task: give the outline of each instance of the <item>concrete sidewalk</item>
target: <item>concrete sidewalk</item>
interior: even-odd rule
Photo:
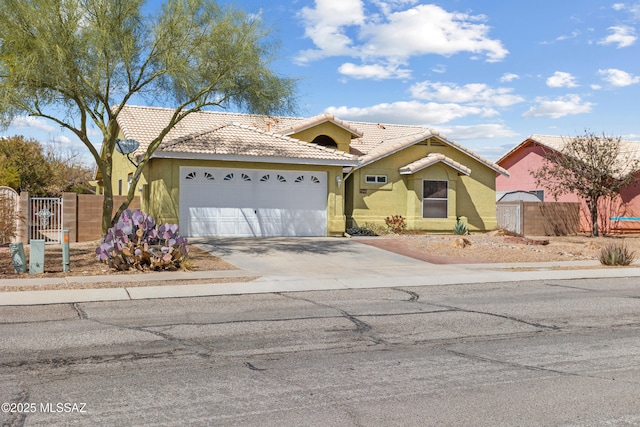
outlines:
[[[159,286],[129,286],[95,289],[73,289],[0,292],[0,305],[33,305],[98,301],[126,300],[300,291],[450,285],[518,281],[634,277],[640,277],[640,267],[604,268],[596,261],[492,264],[432,264],[359,243],[355,240],[330,238],[282,239],[218,239],[214,242],[200,241],[193,243],[239,268],[235,270],[198,272],[171,272],[128,275],[78,276],[40,279],[36,278],[0,280],[0,286],[30,286],[59,284],[67,286],[74,283],[85,285],[108,282],[133,283],[143,281],[161,281],[166,284]],[[187,284],[192,280],[206,281],[224,278],[226,283]],[[257,276],[255,280],[245,281]]]

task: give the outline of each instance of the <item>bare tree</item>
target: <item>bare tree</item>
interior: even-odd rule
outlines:
[[[536,180],[536,184],[549,190],[555,199],[564,194],[576,194],[586,202],[592,224],[592,232],[594,236],[599,236],[598,221],[598,204],[601,199],[612,199],[619,195],[623,189],[638,182],[636,175],[640,167],[640,161],[635,154],[635,148],[622,142],[621,137],[614,137],[603,134],[600,136],[590,131],[585,131],[584,135],[564,138],[564,143],[560,151],[552,150],[548,151],[541,169],[529,171]]]

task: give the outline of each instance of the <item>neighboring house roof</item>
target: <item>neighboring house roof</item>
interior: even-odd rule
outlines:
[[[441,162],[457,170],[461,173],[468,175],[471,173],[471,169],[451,159],[440,153],[431,153],[425,157],[400,168],[400,174],[412,174],[431,166],[439,162]]]
[[[416,126],[344,121],[325,113],[311,118],[279,117],[234,113],[202,111],[190,114],[181,121],[165,136],[164,141],[154,155],[155,157],[166,156],[171,152],[175,158],[179,153],[205,155],[228,155],[232,152],[239,156],[278,157],[285,156],[295,159],[316,159],[325,162],[331,159],[341,162],[352,160],[351,166],[362,167],[434,136],[440,142],[462,152],[497,172],[508,176],[508,172],[503,168],[433,130],[422,126]],[[175,110],[166,108],[131,106],[125,106],[118,117],[118,123],[125,138],[137,140],[141,145],[133,155],[141,155],[169,122]],[[350,154],[315,144],[307,143],[288,136],[329,121],[351,133]],[[261,151],[238,149],[241,144],[255,145],[257,138],[262,142],[268,141],[270,155]],[[205,143],[206,138],[220,138],[227,131],[232,139],[222,146],[219,139],[213,152],[203,152],[212,149],[213,140]]]
[[[532,143],[551,149],[558,152],[561,152],[566,142],[573,138],[567,137],[550,135],[532,134],[522,142],[513,148],[499,159],[496,163],[500,165],[503,161],[522,148]],[[625,154],[630,153],[634,159],[640,160],[640,142],[636,141],[621,140],[621,153]]]

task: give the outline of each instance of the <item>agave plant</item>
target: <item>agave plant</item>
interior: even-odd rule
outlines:
[[[468,227],[467,227],[466,223],[463,222],[458,219],[453,229],[454,234],[459,235],[468,235],[469,233]]]

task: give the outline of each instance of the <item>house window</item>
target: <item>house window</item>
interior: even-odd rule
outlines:
[[[448,214],[448,181],[423,180],[423,218],[447,218]]]
[[[124,180],[120,179],[118,181],[118,195],[121,196],[123,191],[123,181]]]
[[[127,190],[128,192],[131,187],[131,185],[133,181],[133,173],[129,173],[128,175],[127,182]]]
[[[385,175],[366,175],[365,178],[365,182],[369,184],[386,184],[387,182],[387,176]]]

